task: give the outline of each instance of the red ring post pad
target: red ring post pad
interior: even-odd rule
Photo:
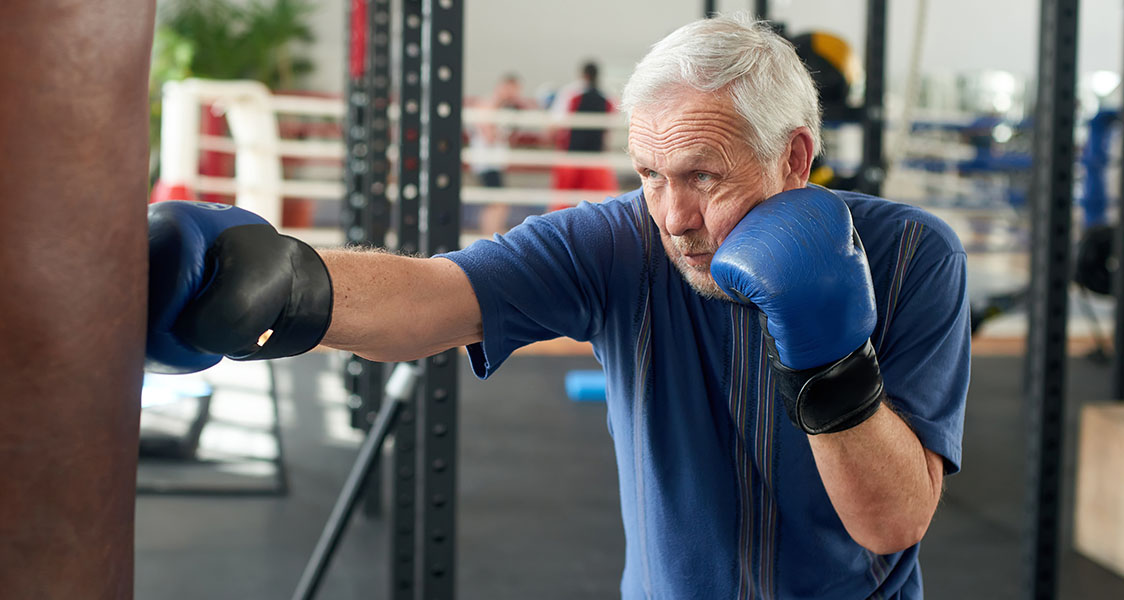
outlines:
[[[222,359],[221,355],[202,352],[185,343],[171,330],[186,305],[207,285],[206,253],[216,238],[224,231],[235,226],[269,224],[262,217],[229,205],[203,202],[165,201],[151,204],[148,209],[149,237],[149,270],[148,323],[146,343],[145,371],[170,374],[198,372],[215,365]]]

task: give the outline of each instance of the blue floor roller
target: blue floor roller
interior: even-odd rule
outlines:
[[[567,373],[565,379],[565,386],[568,397],[574,401],[604,402],[606,398],[606,378],[604,372],[600,370],[574,370]]]

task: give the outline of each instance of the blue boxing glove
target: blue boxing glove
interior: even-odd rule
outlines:
[[[224,355],[239,360],[264,359],[300,354],[317,346],[331,323],[332,287],[328,271],[319,255],[310,246],[294,238],[281,235],[260,216],[228,205],[198,202],[164,201],[149,206],[149,309],[146,348],[146,370],[160,373],[188,373],[214,366]]]
[[[828,189],[812,186],[779,193],[750,210],[727,236],[712,258],[711,273],[718,286],[734,300],[759,308],[773,375],[792,422],[809,434],[837,432],[858,425],[874,414],[881,403],[883,388],[877,360],[869,340],[877,319],[873,289],[865,253],[846,204]]]

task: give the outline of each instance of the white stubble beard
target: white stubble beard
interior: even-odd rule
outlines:
[[[681,275],[691,288],[697,293],[706,298],[725,301],[732,301],[718,286],[710,273],[710,264],[696,267],[689,264],[686,259],[675,238],[663,234],[662,239],[666,252]],[[689,248],[694,251],[703,248]],[[688,241],[685,245],[691,245]]]

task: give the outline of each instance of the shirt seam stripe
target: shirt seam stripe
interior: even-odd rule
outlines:
[[[634,395],[632,440],[634,455],[635,482],[637,502],[636,508],[638,541],[641,560],[642,584],[646,597],[652,597],[652,590],[650,566],[647,543],[644,486],[642,430],[645,405],[647,378],[651,363],[651,296],[645,289],[643,301],[643,311],[636,349],[636,377]],[[645,260],[645,268],[650,268],[650,230],[642,205],[642,196],[638,195],[632,202],[633,214],[644,242]]]
[[[904,276],[908,266],[911,262],[919,243],[924,226],[920,223],[915,221],[907,221],[899,244],[898,255],[895,265],[894,274],[889,290],[882,329],[875,352],[881,351],[891,322],[893,318],[893,312],[896,307],[899,293],[904,281]]]
[[[745,399],[749,381],[749,370],[747,350],[749,331],[746,307],[731,303],[732,344],[731,359],[734,371],[731,378],[730,409],[735,431],[734,441],[735,463],[737,469],[739,510],[737,514],[739,523],[738,556],[739,585],[736,597],[740,600],[751,600],[755,597],[752,578],[752,545],[753,537],[752,476],[749,453],[743,439],[745,428],[747,403]]]

